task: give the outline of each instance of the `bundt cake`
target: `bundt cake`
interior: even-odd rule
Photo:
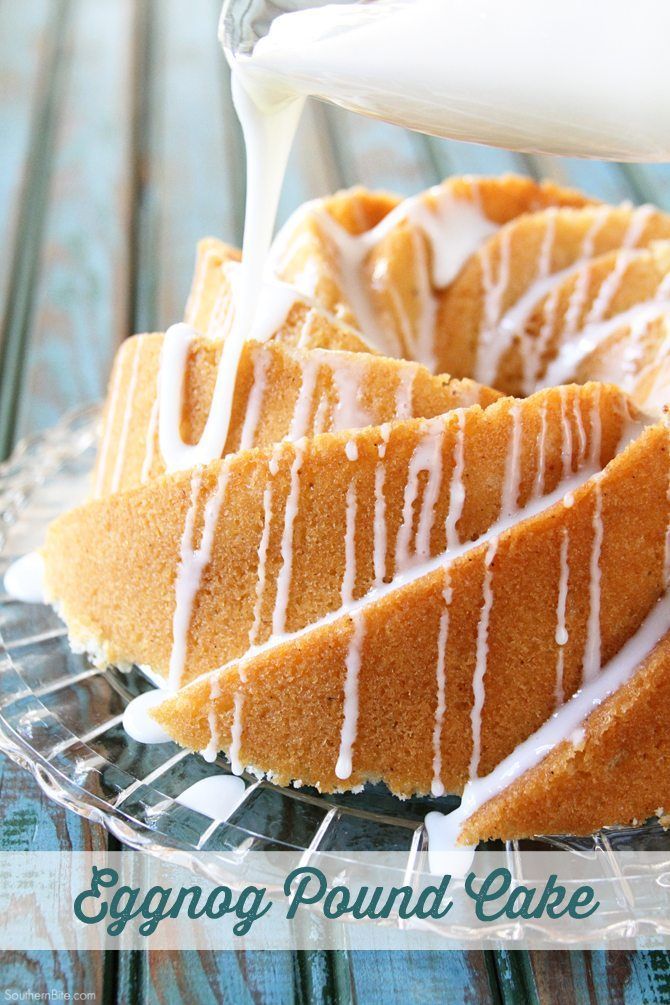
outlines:
[[[670,684],[668,579],[670,574],[670,443],[664,408],[670,400],[670,217],[651,207],[605,206],[573,191],[512,176],[496,179],[457,178],[409,200],[356,189],[302,206],[277,235],[254,323],[232,379],[230,400],[220,393],[223,353],[235,314],[238,251],[212,238],[201,241],[184,324],[127,340],[118,352],[110,380],[91,499],[52,523],[43,550],[47,591],[67,625],[72,643],[103,664],[139,664],[164,678],[168,691],[153,715],[176,742],[209,755],[225,750],[234,768],[332,793],[383,780],[396,795],[463,793],[461,808],[453,816],[454,837],[466,842],[558,832],[582,833],[670,812],[670,744],[662,719]]]

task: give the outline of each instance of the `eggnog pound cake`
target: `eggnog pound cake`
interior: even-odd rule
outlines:
[[[91,499],[50,526],[43,552],[49,593],[75,644],[103,664],[138,664],[163,677],[169,690],[154,717],[184,747],[228,755],[234,768],[331,793],[383,780],[396,795],[464,793],[455,835],[466,841],[557,832],[585,833],[670,810],[670,753],[659,718],[669,686],[670,436],[664,420],[670,343],[670,217],[650,207],[603,206],[577,193],[511,176],[499,179],[453,179],[410,200],[357,189],[302,206],[276,237],[252,324],[237,356],[233,352],[239,314],[239,252],[210,237],[201,242],[184,324],[126,341],[114,361]]]

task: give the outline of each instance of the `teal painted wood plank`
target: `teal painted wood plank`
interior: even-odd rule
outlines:
[[[6,46],[20,62],[26,92],[16,95],[10,88],[0,93],[0,119],[10,158],[6,161],[3,153],[3,218],[15,227],[15,245],[5,327],[2,366],[2,399],[1,432],[5,449],[14,437],[18,392],[24,390],[25,359],[29,365],[37,359],[31,335],[34,299],[40,278],[41,244],[49,216],[53,162],[52,154],[63,105],[74,12],[71,2],[32,3],[11,5],[11,31],[8,21],[8,2],[1,7],[2,22],[3,68],[12,63],[12,57],[5,58]],[[1,767],[0,794],[4,812],[0,832],[0,846],[6,849],[105,849],[106,832],[57,806],[43,795],[29,774],[3,759]],[[4,987],[21,992],[91,992],[101,1001],[104,991],[106,962],[103,954],[58,953],[4,953],[0,959]],[[17,111],[25,115],[23,128],[9,135],[9,125]],[[21,171],[23,178],[17,189],[18,163],[28,130],[30,137]],[[45,302],[44,328],[51,326],[51,302]],[[40,70],[36,86],[31,93],[30,75],[37,64]],[[53,418],[73,401],[66,397],[52,414]],[[67,367],[68,359],[59,359],[59,366]],[[74,172],[70,182],[76,185],[78,175]],[[49,384],[56,384],[55,375],[50,375]],[[13,201],[7,213],[7,196]],[[23,33],[29,24],[31,28],[28,37]]]
[[[102,828],[89,826],[83,819],[59,807],[45,796],[28,773],[3,757],[0,761],[0,848],[5,851],[48,850],[105,850],[106,836]],[[59,993],[78,991],[92,992],[98,1001],[102,1000],[105,978],[105,959],[103,953],[37,952],[5,952],[0,953],[0,986],[10,992]]]
[[[623,1001],[628,1005],[643,1005],[648,1002],[670,1002],[670,953],[660,951],[647,951],[627,954],[628,972],[624,979],[623,988]],[[611,953],[607,955],[609,962],[619,954]]]
[[[130,972],[120,972],[119,1001],[141,1001],[147,1005],[182,1005],[189,1002],[219,1002],[240,1005],[289,1005],[300,1000],[300,995],[297,970],[291,952],[207,952],[186,951],[137,954],[140,965],[145,969],[142,983]]]
[[[80,0],[73,4],[65,68],[67,75],[58,114],[49,195],[34,300],[34,309],[27,343],[17,422],[18,435],[52,424],[66,409],[102,396],[113,353],[128,328],[128,241],[130,202],[130,40],[133,24],[133,0]]]
[[[653,165],[632,164],[623,166],[631,187],[636,191],[639,201],[654,203],[665,211],[670,211],[670,165]]]
[[[530,168],[535,178],[548,178],[559,184],[579,189],[606,202],[616,204],[628,199],[635,198],[635,193],[632,189],[626,172],[621,164],[573,158],[564,158],[544,156],[534,156],[527,159]]]
[[[48,49],[47,30],[49,23],[48,0],[19,5],[9,0],[0,2],[0,132],[3,148],[0,178],[0,239],[5,252],[0,259],[0,316],[4,316],[13,258],[10,250],[16,245],[20,203],[27,180],[29,153],[31,138],[31,124],[35,119],[40,84],[39,69]]]
[[[147,318],[147,325],[161,328],[182,318],[193,267],[196,241],[209,233],[236,244],[240,240],[243,214],[242,144],[228,92],[227,65],[217,38],[218,3],[183,0],[162,0],[152,5],[153,67],[150,89],[152,104],[149,131],[152,141],[143,181],[150,190],[154,235],[148,246],[152,259],[141,263],[142,270],[155,270],[156,292],[155,319]]]
[[[383,1001],[387,1005],[428,1005],[432,1003],[447,1002],[452,1005],[481,1005],[498,1000],[497,991],[483,952],[434,951],[409,953],[396,952],[350,952],[349,957],[350,977],[352,1000],[362,1004]]]
[[[438,174],[423,137],[395,126],[362,117],[330,105],[326,110],[333,139],[333,147],[342,184],[347,186],[360,184],[370,188],[384,189],[403,195],[411,195],[438,181]]]
[[[440,176],[444,177],[461,174],[494,175],[511,172],[523,174],[527,174],[528,170],[524,157],[508,151],[476,144],[445,140],[429,136],[426,140]]]
[[[595,952],[556,952],[527,953],[531,967],[526,976],[529,997],[543,1005],[577,1005],[588,1002],[594,1005],[646,1005],[670,1001],[670,955],[666,952],[601,951]]]
[[[16,412],[22,373],[25,348],[32,315],[34,286],[38,270],[38,263],[51,166],[51,151],[57,107],[63,82],[64,56],[63,50],[68,22],[69,0],[55,0],[48,9],[48,16],[42,36],[45,41],[38,54],[39,67],[34,105],[30,117],[29,138],[22,174],[21,197],[15,209],[14,244],[7,244],[8,274],[0,350],[0,457],[6,456],[14,440]]]

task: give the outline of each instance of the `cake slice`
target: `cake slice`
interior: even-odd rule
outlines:
[[[532,326],[536,308],[543,304],[548,320],[567,320],[566,338],[578,337],[584,324],[603,320],[617,296],[635,296],[635,283],[626,280],[626,265],[634,250],[670,237],[670,216],[648,206],[595,207],[550,209],[515,219],[482,244],[441,299],[435,323],[438,369],[473,377],[513,394],[529,393],[542,383],[542,370],[536,371],[537,340],[545,337]],[[602,296],[593,296],[589,314],[582,313],[598,268],[592,274],[590,264],[594,258],[615,251],[619,252],[602,288]],[[557,299],[561,291],[566,293],[562,303]]]
[[[305,204],[292,216],[274,241],[271,262],[275,275],[341,321],[363,333],[365,341],[384,354],[418,360],[437,373],[442,368],[435,321],[441,300],[464,264],[499,227],[522,215],[552,206],[583,206],[593,201],[575,191],[513,175],[496,178],[453,177],[412,199],[356,188]],[[228,265],[240,254],[221,242],[207,239],[200,247],[185,319],[204,332],[219,333],[226,313]]]
[[[508,510],[551,492],[574,472],[595,472],[615,455],[630,421],[627,398],[614,387],[589,385],[548,390],[523,401],[501,399],[484,410],[478,405],[427,420],[408,420],[350,432],[325,434],[229,455],[207,466],[154,479],[137,488],[96,499],[63,515],[50,526],[44,548],[46,586],[68,625],[72,640],[107,662],[144,664],[176,685],[244,653],[249,646],[286,631],[296,631],[393,578],[418,561],[440,555],[450,542],[475,540]]]
[[[461,790],[468,779],[489,773],[579,689],[592,680],[636,631],[665,590],[665,535],[670,515],[668,496],[668,432],[661,425],[648,428],[597,476],[572,489],[568,501],[545,498],[546,510],[517,512],[510,523],[501,522],[481,540],[464,532],[460,547],[414,567],[380,591],[367,594],[346,609],[274,638],[169,696],[153,713],[162,726],[183,746],[227,751],[233,762],[285,784],[296,779],[328,792],[382,779],[397,795]],[[524,833],[547,832],[547,823],[538,812]],[[666,788],[662,780],[647,793],[654,802]],[[620,802],[610,813],[627,820],[628,806]],[[560,609],[565,567],[568,571],[564,612]]]
[[[508,840],[535,834],[558,834],[587,835],[609,825],[638,825],[657,815],[667,827],[670,804],[670,740],[666,726],[666,711],[670,697],[670,636],[666,633],[628,680],[600,705],[588,718],[576,738],[571,736],[558,743],[548,755],[519,778],[466,817],[459,832],[459,841],[471,845],[490,838]],[[670,629],[670,609],[665,604],[665,624]]]
[[[468,379],[453,380],[447,375],[434,376],[418,364],[360,352],[291,348],[280,335],[291,330],[290,323],[279,329],[277,336],[264,343],[252,341],[245,343],[238,370],[229,429],[223,455],[254,447],[267,447],[280,441],[333,430],[352,429],[410,417],[430,418],[454,408],[477,403],[485,407],[501,395]],[[166,466],[159,444],[159,382],[161,366],[169,368],[171,356],[182,352],[182,333],[171,331],[166,336],[159,333],[135,336],[125,341],[117,353],[111,377],[94,479],[94,493],[99,496],[132,488],[164,473]],[[209,413],[223,344],[188,332],[183,369],[182,402],[171,402],[173,432],[189,444],[199,441]]]

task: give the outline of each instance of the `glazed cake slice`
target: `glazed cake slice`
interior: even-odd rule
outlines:
[[[439,373],[440,347],[434,325],[440,301],[465,262],[502,225],[523,214],[555,206],[583,206],[592,201],[579,192],[509,174],[499,178],[452,178],[408,201],[397,196],[355,188],[304,205],[291,218],[274,241],[271,262],[275,275],[344,323],[364,333],[365,341],[386,355],[415,359]],[[229,246],[208,238],[200,247],[185,319],[203,332],[219,333],[225,318],[228,295],[227,267],[238,255]]]
[[[505,398],[483,410],[476,405],[428,420],[410,420],[341,434],[328,434],[230,455],[223,461],[158,478],[135,489],[94,500],[58,519],[49,529],[44,550],[47,587],[65,619],[75,642],[109,662],[139,663],[171,677],[173,686],[243,653],[272,634],[297,630],[390,578],[420,558],[440,554],[457,532],[466,540],[480,536],[514,500],[508,467],[513,463],[518,476],[518,499],[550,492],[574,470],[596,470],[614,456],[630,420],[627,399],[614,387],[587,385],[582,388],[552,389],[521,402]],[[463,485],[452,499],[452,477]]]
[[[332,350],[290,348],[278,337],[263,343],[249,341],[244,346],[238,370],[224,455],[253,447],[266,447],[285,439],[297,440],[305,435],[377,425],[399,418],[421,417],[430,418],[454,408],[477,403],[485,407],[501,394],[467,379],[453,380],[447,375],[434,376],[419,364],[373,355]],[[132,488],[166,472],[159,436],[160,420],[159,396],[161,368],[169,368],[172,357],[182,358],[181,403],[169,402],[171,437],[191,445],[201,438],[210,409],[223,344],[187,331],[172,330],[166,334],[139,335],[125,341],[117,353],[111,377],[94,480],[94,493],[99,496]]]
[[[587,719],[575,738],[571,736],[559,742],[551,752],[510,784],[498,783],[499,792],[467,815],[457,834],[461,843],[472,844],[491,838],[506,840],[542,833],[588,835],[607,825],[639,824],[656,815],[666,827],[670,802],[670,740],[666,726],[666,711],[670,697],[670,636],[666,633],[627,681],[613,691]],[[622,662],[622,672],[634,671],[635,658]],[[662,620],[670,627],[670,609],[666,601]],[[538,734],[535,742],[541,742],[542,735]]]
[[[545,382],[535,353],[537,340],[545,337],[532,323],[534,310],[543,304],[549,320],[564,321],[561,336],[554,345],[561,344],[562,337],[574,339],[584,325],[603,321],[618,296],[635,296],[635,283],[626,281],[626,267],[633,250],[670,237],[670,217],[649,206],[596,207],[550,209],[515,219],[482,244],[444,294],[436,318],[438,369],[444,368],[458,375],[467,374],[512,394],[526,394]],[[599,269],[586,264],[613,250],[619,252],[597,295],[593,296],[587,314],[584,310]],[[581,272],[575,272],[566,288],[563,282],[581,265]],[[560,304],[556,297],[565,290],[566,295]]]
[[[665,532],[668,525],[668,432],[662,425],[648,428],[598,476],[572,488],[569,499],[546,498],[547,508],[533,516],[522,506],[509,520],[499,517],[481,541],[464,531],[458,548],[412,567],[382,590],[304,628],[280,635],[168,697],[154,716],[182,746],[226,750],[234,763],[285,784],[296,779],[326,791],[360,785],[369,780],[382,780],[398,795],[461,790],[469,778],[487,774],[551,716],[554,710],[592,679],[636,631],[665,590]],[[569,570],[565,609],[561,615],[561,584],[566,566]],[[650,799],[659,798],[663,783],[649,791]],[[537,816],[534,829],[546,832],[546,823]],[[627,819],[628,808],[619,804],[620,819]],[[568,639],[560,637],[561,617]]]

